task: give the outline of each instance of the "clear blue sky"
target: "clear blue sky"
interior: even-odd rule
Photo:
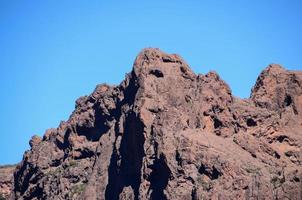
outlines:
[[[251,89],[260,71],[270,63],[279,63],[289,69],[302,69],[302,0],[296,0],[240,0],[216,0],[200,1],[187,0],[117,1],[83,1],[74,0],[66,1],[32,1],[2,0],[0,4],[0,69],[1,73],[0,86],[0,164],[15,163],[20,161],[25,150],[29,148],[28,141],[33,134],[43,135],[46,128],[57,127],[61,120],[67,120],[73,109],[77,97],[91,93],[96,85],[100,83],[118,84],[131,69],[134,58],[143,47],[158,47],[167,52],[180,54],[190,65],[196,73],[205,73],[212,69],[218,72],[231,87],[235,96],[248,97]]]

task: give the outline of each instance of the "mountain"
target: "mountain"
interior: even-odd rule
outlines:
[[[75,109],[68,120],[60,123],[59,127],[47,130],[43,137],[35,136],[30,141],[31,150],[25,152],[22,162],[18,164],[14,173],[14,183],[11,194],[11,199],[157,199],[298,199],[302,198],[302,71],[289,71],[276,64],[269,65],[259,76],[249,99],[240,99],[233,96],[230,88],[214,71],[206,74],[195,74],[181,57],[175,54],[167,54],[158,49],[149,48],[141,51],[135,60],[132,70],[119,86],[98,85],[91,95],[80,97],[76,102]]]

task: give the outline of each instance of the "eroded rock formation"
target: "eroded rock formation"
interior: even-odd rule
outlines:
[[[60,124],[58,128],[47,130],[42,139],[36,136],[30,141],[31,149],[24,154],[24,158],[15,171],[12,199],[194,199],[302,199],[302,174],[301,170],[302,158],[302,71],[289,71],[278,65],[270,65],[260,75],[252,91],[250,99],[240,99],[233,96],[229,87],[215,72],[196,75],[180,56],[173,54],[167,54],[157,49],[148,48],[142,51],[136,58],[132,71],[119,86],[98,85],[91,95],[82,97],[77,100],[75,110],[67,121]]]
[[[12,191],[13,185],[13,173],[15,169],[15,166],[13,165],[8,165],[4,166],[0,166],[0,200],[6,199],[9,198],[10,195]]]

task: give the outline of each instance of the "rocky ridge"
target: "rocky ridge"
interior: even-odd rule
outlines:
[[[11,199],[191,199],[302,199],[302,193],[302,146],[302,71],[289,71],[276,64],[269,65],[259,76],[249,99],[240,99],[233,96],[230,88],[214,71],[206,74],[195,74],[181,57],[175,54],[167,54],[158,49],[149,48],[141,51],[134,62],[133,70],[128,74],[123,82],[118,86],[98,85],[91,95],[78,98],[75,109],[68,121],[60,123],[58,128],[47,130],[43,138],[34,136],[30,142],[31,149],[25,153],[23,159],[14,172],[14,185],[12,189]]]

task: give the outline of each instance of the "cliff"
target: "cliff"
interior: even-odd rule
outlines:
[[[133,69],[119,86],[111,86],[104,84],[98,85],[91,95],[78,98],[74,111],[66,122],[61,122],[58,128],[48,129],[42,139],[35,135],[30,142],[31,149],[25,153],[23,159],[14,172],[14,183],[11,199],[174,199],[302,199],[302,193],[302,76],[302,71],[289,71],[276,64],[269,65],[259,76],[249,99],[240,99],[233,96],[230,87],[214,72],[196,75],[179,55],[167,54],[157,49],[148,48],[141,51],[134,62]]]

